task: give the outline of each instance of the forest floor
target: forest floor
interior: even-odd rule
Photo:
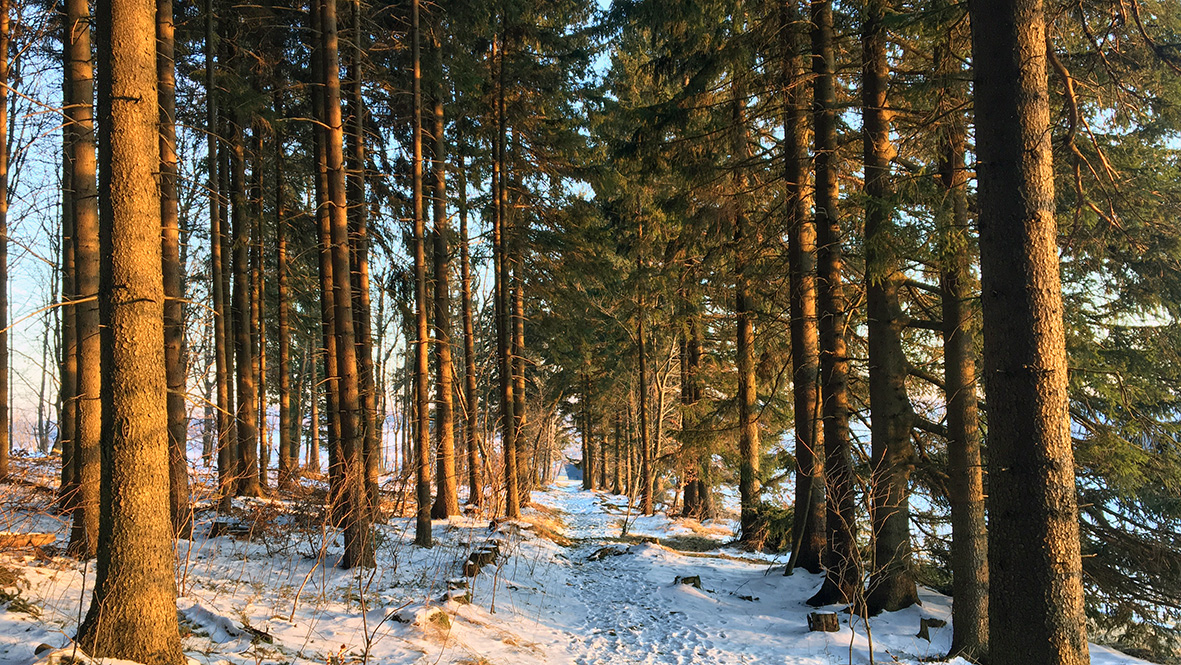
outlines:
[[[637,517],[625,497],[581,490],[577,481],[563,480],[533,493],[533,504],[520,522],[498,522],[469,517],[434,522],[434,548],[413,547],[413,517],[395,517],[377,528],[377,568],[360,571],[338,570],[339,534],[320,527],[315,493],[295,501],[236,500],[232,518],[217,517],[207,502],[198,503],[194,540],[177,540],[178,610],[189,663],[245,665],[315,663],[523,665],[737,664],[834,665],[845,663],[916,663],[943,656],[950,645],[950,599],[924,590],[921,605],[865,621],[841,612],[839,632],[808,632],[806,600],[820,584],[822,577],[801,571],[785,578],[782,559],[753,555],[726,546],[733,536],[733,522]],[[0,664],[59,664],[76,655],[69,642],[88,603],[94,567],[59,555],[68,535],[68,523],[52,514],[52,465],[17,459],[25,475],[16,483],[0,484],[0,532],[51,532],[59,544],[37,549],[0,551]],[[470,603],[463,603],[464,589],[452,591],[471,552],[496,541],[501,555],[469,581]],[[1093,665],[1146,663],[1093,645]],[[929,630],[930,640],[916,637],[922,618],[941,619],[949,625]],[[211,538],[215,520],[227,534]],[[700,588],[676,579],[697,576]]]

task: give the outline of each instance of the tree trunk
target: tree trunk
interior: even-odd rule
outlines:
[[[353,309],[343,141],[344,130],[342,116],[336,2],[321,2],[325,93],[323,118],[326,148],[332,269],[334,296],[333,316],[337,340],[339,395],[340,449],[344,484],[343,497],[346,501],[344,556],[341,565],[345,568],[374,566],[374,544],[371,532],[371,515],[364,490],[364,414],[361,400],[357,349]]]
[[[745,123],[744,90],[737,73],[731,84],[731,110],[733,189],[732,193],[735,287],[737,398],[738,405],[740,522],[743,540],[750,540],[755,534],[759,510],[759,463],[760,447],[757,416],[757,380],[755,375],[754,344],[754,309],[749,292],[749,278],[747,274],[750,253],[757,238],[752,238],[744,205],[747,186],[744,163],[749,158]]]
[[[639,452],[641,471],[641,514],[651,516],[654,512],[654,477],[649,440],[649,426],[647,408],[648,399],[646,337],[644,323],[644,309],[643,298],[641,294],[637,322],[637,343],[639,386],[638,404],[639,427]],[[642,268],[642,261],[637,254],[637,268]],[[642,247],[642,227],[640,231],[641,245]]]
[[[1066,354],[1058,254],[1046,64],[1047,39],[1041,0],[1007,0],[996,3],[970,3],[975,71],[981,283],[984,339],[984,376],[989,408],[989,610],[991,663],[1035,662],[1047,665],[1072,665],[1089,662],[1083,601],[1075,477],[1068,405]]]
[[[478,417],[479,399],[477,390],[474,328],[471,295],[471,262],[468,232],[468,211],[466,170],[467,166],[462,143],[457,141],[458,148],[458,183],[461,254],[461,303],[463,323],[465,376],[465,438],[468,461],[469,503],[478,506],[482,505],[482,485],[479,471],[478,436]]]
[[[266,386],[265,294],[265,272],[262,265],[264,240],[263,225],[263,188],[264,184],[263,127],[257,126],[252,129],[251,172],[251,188],[249,194],[251,209],[251,240],[249,249],[250,297],[250,334],[253,353],[253,372],[255,380],[257,400],[258,462],[256,467],[261,491],[268,487],[268,474],[270,455],[270,447],[268,437]]]
[[[977,408],[975,352],[972,331],[972,316],[969,300],[972,296],[970,229],[967,193],[967,175],[964,163],[966,132],[962,115],[952,114],[939,146],[940,173],[950,204],[941,211],[941,280],[948,443],[948,481],[952,528],[952,582],[953,588],[952,645],[948,657],[960,656],[978,662],[988,656],[988,562],[985,505]],[[947,48],[938,64],[947,69],[945,86],[954,85],[951,78],[961,72],[959,62]]]
[[[363,51],[361,24],[361,6],[359,0],[351,0],[350,5],[353,41],[350,51],[348,108],[350,120],[347,136],[349,143],[346,158],[348,177],[348,199],[353,202],[349,209],[350,232],[352,239],[352,256],[354,263],[352,275],[357,348],[364,434],[362,456],[365,480],[365,496],[372,517],[380,514],[379,480],[381,464],[380,431],[377,425],[377,392],[374,372],[372,330],[370,308],[370,281],[368,257],[368,221],[365,182],[366,173],[365,114],[361,60]]]
[[[236,435],[232,416],[233,408],[229,377],[232,372],[228,338],[230,315],[227,305],[224,247],[226,234],[221,182],[225,175],[221,167],[219,153],[222,149],[217,136],[220,124],[216,90],[215,29],[215,0],[206,0],[205,43],[207,136],[207,159],[209,196],[211,285],[213,305],[214,349],[215,360],[218,487],[220,499],[219,511],[228,510],[234,490],[236,471]]]
[[[131,660],[148,665],[183,664],[177,619],[173,548],[169,509],[169,466],[163,321],[164,296],[162,271],[160,202],[156,178],[159,168],[159,148],[154,9],[151,2],[127,0],[99,0],[97,5],[98,115],[109,123],[101,133],[102,168],[100,240],[101,269],[99,286],[102,351],[101,421],[109,424],[102,429],[101,513],[96,581],[91,604],[76,640],[92,658]]]
[[[62,128],[63,136],[61,248],[62,348],[60,379],[59,441],[62,452],[62,463],[58,502],[58,511],[63,514],[71,514],[76,504],[75,445],[77,369],[76,324],[74,301],[76,297],[75,280],[73,187],[72,183],[73,161],[71,147],[75,140],[72,124],[64,123]],[[63,76],[63,106],[66,110],[74,104],[71,98],[72,84],[68,76]],[[62,44],[69,44],[67,28],[63,27]],[[7,234],[0,251],[7,252]],[[7,287],[0,295],[7,304]],[[4,353],[9,351],[5,332]],[[3,454],[7,455],[10,445],[5,445]],[[0,56],[7,54],[6,50],[0,49]],[[7,422],[3,436],[7,437]],[[8,123],[0,123],[5,129]],[[1,20],[9,14],[5,12]],[[7,361],[4,366],[7,371]]]
[[[233,326],[235,342],[237,403],[236,416],[239,479],[236,493],[240,496],[261,496],[258,462],[257,388],[254,369],[254,347],[251,332],[251,299],[249,273],[250,229],[248,225],[243,120],[240,115],[231,122],[229,141],[231,164],[230,193],[233,242],[232,259],[233,293]]]
[[[420,0],[412,0],[413,88],[413,210],[414,218],[413,241],[415,285],[415,363],[414,376],[416,413],[415,448],[417,473],[416,494],[417,506],[415,544],[422,547],[430,547],[432,543],[432,530],[430,510],[430,470],[428,352],[427,291],[425,257],[425,211],[424,206],[421,53]]]
[[[528,438],[525,434],[526,418],[525,391],[524,324],[524,247],[524,221],[510,225],[510,246],[513,250],[512,271],[512,350],[511,354],[513,383],[515,448],[516,456],[517,485],[520,507],[530,504],[533,481],[531,471],[534,451],[528,444]]]
[[[187,455],[186,366],[183,350],[184,327],[182,263],[180,257],[180,236],[177,194],[177,164],[175,118],[175,93],[174,28],[172,0],[156,0],[157,68],[159,107],[160,202],[161,206],[162,240],[161,246],[164,296],[165,370],[168,389],[167,410],[169,442],[170,505],[174,534],[187,539],[192,529]]]
[[[9,390],[8,289],[8,171],[9,164],[8,107],[10,25],[10,0],[0,0],[0,156],[0,479],[7,478],[9,471],[9,454],[11,443],[9,436]]]
[[[863,159],[866,201],[865,232],[866,271],[865,282],[868,317],[869,382],[872,452],[872,476],[871,480],[874,559],[866,602],[870,614],[901,609],[919,602],[911,560],[909,521],[909,480],[914,464],[910,437],[914,415],[906,387],[909,366],[902,345],[904,322],[898,292],[905,279],[893,248],[893,212],[891,204],[890,166],[893,150],[890,140],[890,114],[887,97],[888,69],[885,21],[888,0],[870,0],[865,7],[862,34],[863,55],[862,76]]]
[[[795,450],[797,464],[792,554],[785,572],[789,572],[797,566],[815,574],[821,572],[825,546],[825,488],[819,401],[819,348],[817,322],[816,227],[810,215],[807,187],[807,99],[800,16],[797,3],[788,1],[785,5],[784,19],[781,34],[785,42],[786,63],[784,138],[785,180],[788,190],[786,209],[788,233],[790,331],[792,360]]]
[[[292,450],[293,437],[298,443],[298,436],[294,437],[291,409],[291,387],[288,268],[287,249],[287,222],[284,194],[283,170],[284,152],[282,137],[276,134],[275,161],[276,239],[277,307],[278,387],[279,409],[278,483],[281,490],[293,489],[298,463],[298,450]],[[306,362],[302,371],[306,372]]]
[[[319,250],[318,265],[321,293],[320,306],[323,347],[323,381],[326,409],[329,487],[328,502],[332,522],[340,527],[347,508],[343,494],[345,485],[341,449],[339,374],[335,314],[334,280],[331,249],[332,243],[329,213],[329,196],[326,128],[318,124],[313,128],[317,163],[315,185],[317,204],[317,224],[319,236]],[[313,50],[313,69],[321,77],[325,76],[323,14],[319,0],[312,7],[312,28],[317,38]],[[324,86],[316,86],[313,92],[313,102],[318,118],[326,118]]]
[[[841,279],[843,257],[838,210],[839,197],[836,164],[836,109],[831,0],[811,0],[814,101],[815,153],[815,202],[818,254],[818,317],[823,427],[826,476],[826,578],[822,587],[807,603],[814,606],[852,602],[861,585],[856,546],[855,494],[848,424],[849,410],[847,389],[848,363],[845,337],[846,305]]]
[[[445,90],[441,36],[442,21],[440,16],[436,16],[432,25],[433,78],[433,158],[432,162],[433,182],[433,218],[434,320],[436,373],[437,492],[431,515],[435,519],[443,519],[459,513],[455,461],[454,394],[451,338],[450,285],[450,270],[448,238],[450,231],[446,209],[446,150],[444,108]]]
[[[507,15],[503,15],[499,44],[494,43],[492,58],[497,67],[497,120],[496,157],[493,167],[493,184],[496,201],[493,224],[495,267],[495,291],[497,344],[501,401],[501,421],[505,487],[505,515],[511,519],[519,519],[520,511],[517,460],[517,441],[512,356],[512,340],[510,306],[510,271],[508,251],[508,190],[506,180],[507,111],[505,85],[505,55],[507,27]]]
[[[100,397],[101,371],[98,304],[96,298],[99,286],[99,219],[93,110],[94,88],[90,38],[90,14],[86,0],[67,0],[66,24],[74,27],[68,47],[66,75],[70,82],[72,107],[66,112],[73,127],[72,164],[71,182],[73,186],[75,290],[79,299],[92,299],[75,306],[77,333],[77,386],[74,469],[77,501],[69,547],[71,552],[83,558],[94,557],[98,544],[101,457],[100,442],[103,432]],[[158,148],[153,145],[152,154],[158,154]]]

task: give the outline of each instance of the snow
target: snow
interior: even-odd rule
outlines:
[[[921,606],[864,620],[841,612],[838,633],[808,632],[804,601],[818,588],[822,577],[799,571],[787,578],[776,561],[725,548],[735,526],[726,519],[703,524],[661,516],[639,517],[624,497],[581,490],[576,482],[563,477],[551,487],[537,490],[522,522],[502,522],[466,517],[434,522],[434,548],[413,547],[413,518],[397,517],[377,528],[378,567],[367,571],[341,571],[335,566],[341,551],[339,533],[320,527],[311,500],[283,502],[256,499],[235,501],[238,524],[249,536],[207,537],[214,514],[199,511],[195,539],[177,543],[178,609],[189,663],[219,665],[371,662],[386,664],[434,663],[555,664],[748,664],[818,665],[918,662],[942,657],[950,646],[950,599],[924,589]],[[88,604],[94,566],[62,557],[24,552],[0,553],[0,566],[20,572],[16,590],[36,614],[17,611],[15,602],[0,614],[0,664],[64,664],[74,651],[69,640]],[[49,514],[49,494],[10,484],[0,488],[8,497],[0,529],[54,531],[64,543],[69,525]],[[502,556],[463,587],[462,568],[468,555],[490,541],[499,543]],[[1146,662],[1092,645],[1092,664],[1123,665]],[[930,641],[915,636],[922,617],[943,619],[949,625],[930,630]],[[673,580],[699,575],[701,589]],[[672,549],[689,543],[694,551]],[[51,650],[33,653],[43,643]]]

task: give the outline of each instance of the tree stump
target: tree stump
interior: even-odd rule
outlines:
[[[833,612],[812,612],[807,616],[809,631],[815,632],[837,632],[839,629],[839,622],[838,615]]]
[[[929,628],[938,628],[946,626],[946,621],[936,618],[922,617],[920,620],[920,627],[916,637],[922,638],[930,642],[931,640],[929,632]]]

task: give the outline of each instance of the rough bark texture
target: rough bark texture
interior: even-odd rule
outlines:
[[[501,33],[499,37],[499,48],[495,45],[492,61],[497,63],[497,120],[496,159],[493,166],[494,195],[496,199],[493,228],[496,278],[495,282],[496,326],[498,361],[498,375],[501,401],[500,418],[504,464],[505,492],[505,515],[513,520],[520,517],[517,459],[517,438],[514,391],[512,376],[512,339],[509,295],[510,271],[508,252],[508,195],[506,166],[507,118],[505,93],[504,54],[507,17],[502,17]]]
[[[8,411],[9,394],[8,307],[8,168],[9,164],[8,107],[10,20],[9,16],[10,6],[9,0],[0,0],[0,88],[0,143],[0,480],[9,474],[9,452],[11,444],[8,431],[9,416]]]
[[[461,303],[463,323],[465,376],[465,438],[468,463],[469,503],[478,506],[482,504],[482,488],[479,458],[479,427],[478,423],[479,399],[477,390],[474,328],[471,297],[471,262],[468,232],[468,204],[467,199],[466,164],[460,143],[458,176],[459,210],[461,250]]]
[[[428,359],[427,285],[426,279],[423,159],[420,0],[412,0],[413,90],[413,240],[415,287],[415,365],[414,374],[416,419],[415,438],[416,470],[416,545],[428,548],[432,543],[430,508],[430,465]]]
[[[76,415],[76,375],[77,369],[75,307],[71,302],[76,298],[73,235],[74,220],[71,146],[73,142],[71,125],[65,122],[62,127],[63,137],[61,248],[62,338],[59,403],[59,441],[62,451],[62,463],[58,502],[58,511],[63,514],[70,514],[75,504],[77,488],[75,484],[74,463]],[[69,77],[63,77],[63,106],[67,108],[72,106]],[[69,42],[63,31],[63,44]],[[7,288],[1,297],[7,298]]]
[[[971,660],[980,660],[988,655],[988,566],[985,506],[976,392],[976,363],[972,332],[972,315],[969,303],[972,293],[970,233],[967,193],[967,175],[964,166],[965,130],[962,118],[954,116],[940,148],[940,170],[948,201],[941,215],[941,280],[948,443],[948,484],[951,509],[952,535],[953,635],[949,656],[961,656]]]
[[[258,405],[254,366],[254,346],[251,333],[251,289],[249,275],[250,232],[247,206],[243,120],[240,116],[231,123],[231,132],[228,138],[231,164],[230,183],[232,248],[232,269],[233,331],[235,351],[237,405],[236,414],[238,480],[236,494],[240,496],[260,496],[262,492],[259,476],[258,453]]]
[[[102,169],[100,243],[102,262],[99,288],[102,343],[101,417],[103,421],[100,528],[96,579],[91,605],[77,635],[78,644],[92,657],[125,659],[148,665],[184,664],[179,637],[169,503],[169,467],[164,349],[160,203],[156,179],[159,169],[158,122],[154,4],[140,0],[98,0],[98,114],[106,123],[100,136]]]
[[[989,583],[990,662],[999,663],[1034,662],[1046,665],[1072,665],[1089,662],[1083,603],[1075,479],[1068,404],[1062,296],[1059,271],[1046,65],[1046,33],[1041,0],[1007,0],[985,3],[969,2],[975,63],[981,283],[984,339],[983,369],[989,408]]]
[[[374,566],[374,544],[371,532],[371,515],[364,490],[363,448],[364,444],[364,415],[360,392],[359,368],[353,310],[343,139],[344,129],[341,108],[340,72],[336,4],[331,0],[321,3],[324,76],[324,133],[326,149],[333,291],[333,318],[337,337],[340,443],[343,489],[342,497],[346,503],[343,568]]]
[[[638,379],[639,450],[641,473],[641,499],[640,512],[645,515],[652,515],[654,511],[654,473],[649,436],[649,427],[647,406],[648,398],[648,389],[647,376],[648,372],[643,298],[641,294],[640,306],[638,310],[637,327]],[[641,259],[637,255],[637,268],[642,265]],[[639,234],[642,240],[642,228]]]
[[[291,381],[288,267],[287,248],[287,219],[284,195],[283,170],[284,155],[282,137],[276,137],[276,180],[275,187],[276,209],[276,262],[277,284],[277,328],[278,366],[279,430],[278,479],[280,489],[287,490],[293,488],[298,464],[298,433],[293,429],[291,401]],[[293,438],[297,446],[293,448]]]
[[[70,80],[72,106],[66,110],[73,129],[72,172],[74,223],[75,292],[80,300],[90,299],[75,306],[77,345],[77,393],[75,411],[74,484],[78,488],[69,548],[72,553],[88,558],[96,554],[98,536],[102,422],[100,398],[101,370],[98,303],[96,299],[99,286],[98,201],[93,110],[94,86],[90,39],[90,14],[86,0],[67,0],[67,24],[76,27],[71,31],[65,76]]]
[[[856,548],[855,493],[848,426],[849,410],[847,389],[848,363],[845,337],[846,303],[841,282],[843,257],[838,205],[839,196],[836,163],[836,109],[831,0],[811,0],[815,150],[815,213],[818,249],[818,318],[823,428],[826,476],[826,577],[822,588],[806,602],[814,606],[852,602],[861,584]]]
[[[459,513],[455,458],[455,434],[450,285],[450,265],[448,239],[450,228],[446,210],[446,149],[444,107],[445,87],[443,77],[442,45],[440,40],[441,20],[436,16],[432,27],[433,79],[433,111],[432,118],[433,150],[432,169],[433,181],[432,214],[434,313],[433,323],[436,361],[436,390],[437,490],[431,516],[439,520]]]
[[[177,192],[177,164],[175,118],[175,84],[173,0],[156,0],[157,53],[156,58],[159,106],[160,195],[162,234],[161,245],[164,295],[164,344],[166,381],[168,386],[167,409],[169,441],[170,507],[174,532],[181,537],[188,537],[192,527],[187,456],[186,361],[184,352],[183,269],[181,260]]]
[[[337,339],[334,315],[335,301],[331,247],[332,243],[329,214],[327,148],[325,126],[317,124],[313,132],[316,154],[316,169],[315,192],[317,202],[318,262],[321,293],[320,306],[323,349],[323,381],[326,409],[323,415],[327,422],[327,437],[329,488],[328,503],[333,523],[340,526],[347,510],[342,493],[344,489],[340,431]],[[313,4],[311,22],[316,37],[313,49],[313,68],[320,76],[324,76],[324,45],[322,35],[322,11],[318,0]],[[325,118],[325,98],[323,86],[316,86],[313,92],[313,102],[318,118]]]
[[[364,429],[362,457],[365,479],[365,495],[373,519],[380,515],[379,479],[381,464],[380,435],[377,423],[377,393],[373,357],[372,325],[370,311],[370,281],[368,255],[369,237],[365,179],[366,174],[365,108],[362,81],[363,34],[361,28],[361,0],[352,0],[350,7],[352,46],[349,50],[349,85],[347,106],[349,113],[347,166],[348,180],[349,219],[351,239],[351,254],[353,261],[352,280],[362,411],[362,425]]]
[[[919,602],[911,561],[909,522],[909,478],[913,469],[911,431],[914,415],[905,384],[909,368],[902,344],[904,321],[898,290],[906,280],[893,247],[894,229],[890,179],[890,160],[894,153],[890,138],[890,112],[887,105],[888,68],[885,20],[887,0],[871,0],[865,5],[862,29],[862,122],[865,201],[866,294],[868,314],[869,378],[872,454],[871,484],[874,557],[866,603],[868,612],[895,611]]]
[[[744,163],[749,158],[744,101],[745,90],[737,74],[731,84],[732,159],[735,160],[732,192],[735,289],[737,396],[738,408],[740,522],[744,541],[753,538],[757,529],[760,498],[759,462],[760,448],[757,414],[757,381],[755,373],[754,326],[755,313],[750,292],[750,278],[748,274],[756,239],[752,237],[749,221],[745,208],[745,192],[748,186]]]
[[[798,566],[812,573],[821,573],[825,544],[825,490],[819,400],[819,347],[817,321],[816,248],[816,227],[810,214],[807,187],[807,153],[806,80],[804,73],[801,21],[797,3],[786,2],[780,34],[785,43],[785,62],[784,173],[788,197],[786,207],[788,234],[790,333],[792,361],[795,453],[797,464],[792,554],[785,572],[789,572]]]

